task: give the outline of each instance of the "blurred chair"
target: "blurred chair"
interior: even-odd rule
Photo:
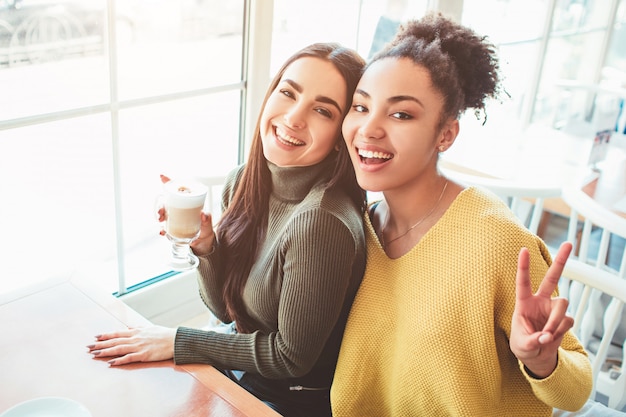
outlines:
[[[440,168],[443,174],[452,180],[467,186],[472,186],[481,187],[489,190],[501,198],[527,227],[532,232],[537,234],[543,214],[544,200],[547,198],[559,197],[561,194],[561,188],[553,185],[531,184],[523,184],[516,181],[507,180],[483,176],[468,172],[463,172],[453,168],[445,164],[440,164]]]
[[[568,187],[563,190],[562,198],[571,209],[568,231],[568,240],[574,245],[572,258],[568,262],[573,264],[572,269],[585,270],[590,282],[595,281],[594,286],[577,276],[570,283],[568,274],[564,274],[559,286],[561,294],[570,300],[570,312],[575,314],[575,330],[588,351],[595,354],[599,362],[594,364],[595,388],[598,393],[609,398],[609,406],[621,409],[626,401],[626,377],[623,370],[624,362],[624,344],[626,337],[626,311],[622,308],[626,297],[626,251],[617,254],[619,261],[617,267],[607,264],[612,240],[626,239],[626,219],[601,206],[579,188],[575,187]],[[620,290],[616,292],[609,289]]]
[[[570,300],[570,314],[574,315],[575,321],[573,331],[579,338],[589,353],[592,365],[594,386],[591,398],[595,399],[616,410],[622,410],[626,405],[626,377],[623,367],[625,359],[623,348],[620,356],[615,355],[612,342],[617,332],[626,301],[626,281],[611,273],[576,259],[568,259],[562,277],[566,278],[570,285],[580,286],[580,294],[575,302]],[[605,304],[594,306],[594,294],[600,294],[609,301]],[[601,320],[601,328],[599,334],[595,328],[596,317],[599,313]],[[597,336],[591,337],[595,331]]]
[[[597,203],[579,187],[565,187],[562,193],[562,198],[571,209],[568,230],[568,240],[574,244],[574,252],[581,261],[587,263],[593,262],[592,258],[595,254],[595,265],[601,268],[610,270],[621,278],[626,278],[626,250],[616,255],[622,259],[612,267],[607,264],[612,239],[626,239],[626,219]],[[597,251],[593,244],[599,240]],[[594,235],[600,239],[593,239]],[[589,253],[592,248],[594,253]],[[615,253],[610,255],[615,257]]]

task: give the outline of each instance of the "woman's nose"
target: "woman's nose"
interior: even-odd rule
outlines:
[[[362,123],[358,129],[358,134],[367,139],[379,139],[384,138],[385,132],[379,119],[377,116],[370,113],[369,115],[362,119],[361,118]]]
[[[303,105],[294,104],[285,112],[284,117],[285,123],[290,127],[296,129],[303,129],[306,125],[306,110]]]

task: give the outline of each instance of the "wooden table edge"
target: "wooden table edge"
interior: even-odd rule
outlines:
[[[210,365],[202,364],[186,364],[179,366],[192,375],[200,382],[216,393],[222,398],[227,401],[234,407],[238,409],[247,415],[253,415],[256,417],[281,417],[278,413],[262,402],[256,397],[232,381],[219,371]],[[223,388],[229,384],[234,384],[227,389]]]

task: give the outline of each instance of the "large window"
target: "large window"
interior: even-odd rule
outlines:
[[[615,87],[626,82],[626,68],[623,48],[616,47],[625,41],[623,27],[626,0],[463,0],[463,22],[472,26],[482,33],[487,34],[498,47],[504,76],[504,85],[511,97],[490,107],[491,119],[509,126],[525,126],[530,123],[538,123],[559,128],[558,119],[575,115],[589,119],[596,93],[590,90],[564,91],[563,86],[573,84],[584,86],[604,84]],[[566,104],[568,115],[561,114]]]
[[[347,0],[339,2],[330,0],[322,0],[315,2],[296,2],[289,0],[274,0],[274,16],[272,46],[272,72],[275,72],[285,59],[297,50],[311,43],[324,41],[337,42],[355,49],[365,58],[369,57],[392,37],[398,24],[407,19],[422,16],[428,8],[429,0]]]
[[[518,123],[522,119],[529,95],[532,91],[537,68],[541,65],[541,49],[550,0],[489,0],[485,1],[473,0],[464,0],[463,7],[462,21],[473,28],[479,33],[486,35],[497,47],[500,60],[500,65],[503,76],[503,85],[508,95],[501,101],[496,102],[488,107],[489,125],[502,119],[509,119],[501,123]],[[468,114],[468,121],[474,117]],[[489,13],[484,12],[489,9]]]
[[[121,278],[124,288],[165,273],[168,243],[158,235],[159,225],[155,218],[155,199],[160,190],[159,174],[207,178],[222,176],[238,162],[242,94],[245,84],[243,76],[245,1],[208,0],[108,0],[49,1],[45,0],[0,0],[0,193],[0,226],[4,239],[0,291],[55,276],[86,270],[114,292]]]
[[[545,121],[551,124],[561,118],[570,118],[580,115],[581,119],[588,118],[587,101],[596,96],[595,92],[589,95],[587,90],[572,91],[564,96],[561,85],[565,81],[569,82],[573,81],[581,85],[599,85],[609,52],[608,48],[615,12],[612,8],[616,2],[596,0],[581,2],[559,0],[556,5],[539,86],[535,101],[535,107],[532,116],[533,121]],[[567,115],[560,116],[561,104],[568,104]],[[614,114],[611,123],[615,123],[618,108],[615,102]]]

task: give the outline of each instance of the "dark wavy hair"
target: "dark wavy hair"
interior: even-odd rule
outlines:
[[[258,250],[259,244],[265,238],[268,218],[269,202],[272,184],[267,162],[264,156],[260,131],[261,114],[259,114],[254,132],[249,157],[233,198],[218,224],[216,232],[220,245],[224,247],[225,283],[223,296],[229,317],[237,323],[237,331],[244,333],[255,331],[254,327],[243,302],[243,291]],[[302,49],[290,57],[282,66],[269,86],[262,107],[264,109],[268,99],[279,83],[286,69],[296,60],[306,57],[316,57],[331,63],[339,71],[346,83],[346,91],[344,117],[350,108],[354,91],[364,68],[365,62],[355,51],[334,43],[315,43]],[[333,173],[327,185],[327,189],[339,188],[347,193],[356,206],[364,212],[366,203],[365,192],[358,185],[348,151],[339,128],[336,143],[339,149]]]
[[[432,12],[417,20],[411,20],[401,25],[393,40],[382,50],[372,58],[368,65],[385,58],[408,58],[428,71],[433,85],[444,97],[444,106],[440,121],[440,127],[451,117],[458,118],[467,108],[473,108],[478,118],[482,110],[486,122],[485,102],[488,97],[496,98],[501,94],[500,87],[499,64],[495,46],[484,36],[477,35],[472,29],[459,24],[437,12]]]

